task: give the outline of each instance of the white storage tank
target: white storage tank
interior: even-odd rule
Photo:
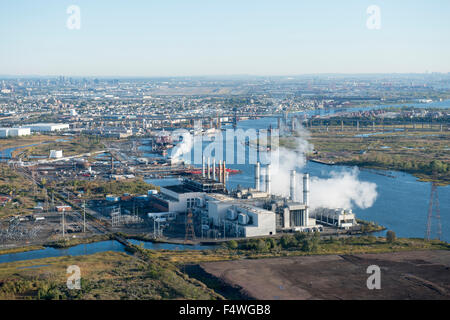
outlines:
[[[227,219],[231,220],[235,220],[237,218],[237,214],[236,210],[235,210],[231,208],[230,207],[227,211]]]
[[[238,215],[238,223],[242,225],[244,225],[248,224],[249,220],[249,218],[247,214],[244,214],[242,213]]]

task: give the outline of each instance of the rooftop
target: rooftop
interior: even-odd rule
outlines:
[[[191,188],[187,185],[172,185],[170,186],[161,187],[177,193],[180,194],[195,192],[197,192],[198,191]]]

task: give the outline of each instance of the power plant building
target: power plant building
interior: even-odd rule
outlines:
[[[337,209],[319,208],[313,211],[313,215],[315,219],[320,223],[334,227],[344,229],[348,229],[357,225],[355,214],[353,213],[351,209],[346,210],[341,208]]]
[[[219,163],[218,181],[207,176],[211,168],[210,161],[203,161],[201,177],[193,179],[184,179],[181,184],[161,187],[159,194],[149,194],[148,197],[154,208],[162,212],[172,212],[184,214],[190,209],[195,214],[202,230],[213,230],[224,237],[253,237],[274,235],[278,232],[308,232],[323,231],[324,225],[340,228],[350,228],[356,225],[355,215],[350,210],[336,209],[326,209],[316,210],[310,215],[310,203],[309,174],[304,174],[299,177],[303,183],[302,191],[297,192],[297,172],[291,170],[289,196],[285,197],[271,194],[271,179],[267,175],[267,171],[270,175],[270,165],[265,168],[265,176],[261,175],[259,162],[255,167],[255,188],[243,188],[239,187],[231,192],[227,191],[223,182],[225,178],[223,167],[223,163]],[[216,164],[213,158],[213,171]]]
[[[225,226],[229,229],[228,233],[235,231],[235,236],[240,237],[246,237],[267,236],[276,234],[276,217],[274,212],[250,205],[242,204],[238,205],[234,205],[227,210],[227,216],[225,222]]]
[[[156,194],[149,194],[149,199],[154,207],[164,212],[185,212],[189,209],[196,207],[200,207],[204,205],[204,192],[199,192],[190,188],[183,184],[179,185],[175,185],[163,187],[160,187],[160,192]]]
[[[247,200],[231,198],[225,195],[217,194],[207,194],[205,198],[208,217],[214,226],[225,229],[225,235],[237,237],[245,237],[266,236],[276,234],[276,213],[253,205]]]

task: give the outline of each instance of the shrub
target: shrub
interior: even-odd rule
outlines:
[[[387,242],[391,243],[395,242],[396,238],[396,235],[394,231],[389,230],[386,234],[386,238]]]
[[[236,240],[232,240],[227,243],[229,249],[236,249],[238,248],[238,244]]]

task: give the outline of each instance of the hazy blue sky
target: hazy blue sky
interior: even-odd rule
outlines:
[[[310,73],[430,72],[450,72],[450,1],[446,0],[313,0],[308,1],[296,0],[139,0],[0,0],[0,74],[34,75],[161,76],[188,75],[229,75],[234,74],[273,75],[290,75]],[[367,9],[371,5],[378,5],[381,10],[381,30],[371,30],[366,27]],[[65,26],[69,16],[66,12],[69,5],[78,5],[81,10],[81,30],[70,30]]]

